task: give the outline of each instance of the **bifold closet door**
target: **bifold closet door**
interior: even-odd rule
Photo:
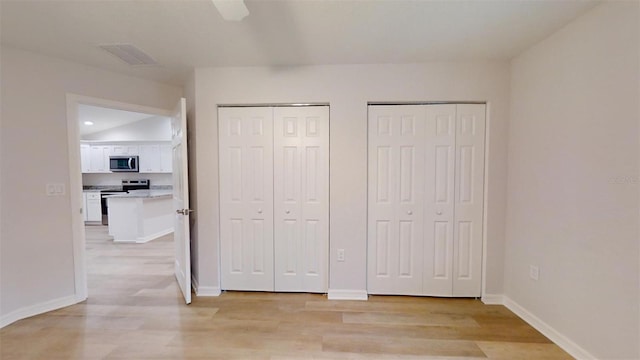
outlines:
[[[368,199],[369,206],[368,227],[368,292],[375,294],[395,294],[418,295],[422,294],[423,250],[424,144],[425,121],[424,106],[405,105],[403,106],[368,106],[369,117],[368,150],[369,154],[368,173],[369,180]]]
[[[483,227],[484,177],[486,111],[484,104],[458,104],[456,114],[456,138],[455,201],[453,263],[453,296],[466,297],[476,297],[481,295]]]
[[[274,120],[274,207],[275,291],[324,292],[328,290],[329,204],[329,106],[312,106],[310,107],[277,107],[273,108]]]
[[[482,235],[483,221],[484,167],[485,104],[445,104],[445,105],[426,105],[426,157],[425,208],[424,295],[443,296],[475,297],[481,295]]]
[[[273,131],[272,108],[219,108],[219,156],[221,256],[221,277],[223,290],[243,290],[274,291],[273,236]]]
[[[425,169],[425,195],[424,202],[425,206],[424,219],[425,226],[424,249],[424,268],[423,283],[424,293],[434,296],[451,296],[453,292],[453,262],[454,240],[455,170],[456,104],[424,105],[426,116],[426,132],[424,141],[426,153]]]
[[[447,296],[476,297],[481,295],[484,171],[485,104],[439,104],[435,105],[413,105],[369,106],[368,191],[368,292],[376,294]]]

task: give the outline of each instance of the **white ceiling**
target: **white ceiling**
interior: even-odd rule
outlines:
[[[37,52],[140,77],[181,85],[194,67],[217,66],[269,66],[374,63],[411,63],[431,61],[507,60],[549,35],[599,2],[588,0],[550,0],[546,1],[516,0],[493,1],[481,0],[458,1],[382,0],[337,1],[327,0],[245,0],[250,13],[241,23],[224,21],[210,0],[131,0],[115,1],[85,0],[67,1],[59,0],[21,1],[0,0],[1,44]],[[127,43],[134,44],[157,60],[161,65],[149,67],[131,67],[96,46],[100,44]]]
[[[81,137],[85,135],[90,134],[133,123],[148,118],[153,117],[155,115],[107,108],[85,105],[78,105],[78,112],[79,128]],[[85,120],[93,122],[93,125],[84,125]]]

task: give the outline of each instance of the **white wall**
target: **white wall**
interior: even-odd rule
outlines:
[[[639,263],[638,200],[640,95],[639,10],[637,2],[611,2],[599,6],[516,58],[512,64],[511,87],[511,117],[509,131],[507,238],[505,288],[508,297],[589,353],[601,359],[639,359]],[[539,281],[529,279],[529,265],[539,265]]]
[[[171,121],[170,117],[154,116],[131,123],[94,133],[82,136],[82,140],[113,141],[171,141]]]
[[[66,92],[159,108],[172,109],[182,89],[118,74],[2,46],[1,53],[1,93],[2,136],[1,141],[2,166],[1,171],[1,203],[0,308],[0,319],[2,323],[20,314],[29,314],[29,309],[42,308],[43,304],[51,304],[74,295],[74,274],[70,200],[69,191],[81,189],[69,189],[69,169],[66,108]],[[64,196],[48,197],[44,194],[47,182],[66,184],[67,191]]]
[[[507,62],[488,62],[484,63],[440,63],[405,65],[349,65],[271,68],[262,67],[246,68],[198,68],[195,74],[195,127],[195,150],[197,173],[190,179],[192,187],[197,189],[197,228],[199,253],[206,253],[207,263],[200,262],[197,270],[200,285],[218,287],[218,271],[218,173],[217,106],[221,104],[251,104],[317,102],[330,103],[330,255],[330,290],[366,290],[367,138],[367,101],[488,101],[491,137],[488,148],[492,156],[488,166],[489,175],[488,214],[488,271],[487,292],[501,294],[503,275],[503,245],[506,185],[506,140],[509,94],[509,67]],[[345,248],[346,262],[337,262],[334,257],[337,248]]]

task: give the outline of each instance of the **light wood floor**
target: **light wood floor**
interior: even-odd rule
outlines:
[[[328,301],[324,295],[227,292],[216,298],[195,297],[191,306],[184,305],[173,275],[173,243],[171,235],[146,244],[115,244],[109,241],[104,227],[87,227],[87,242],[89,298],[86,302],[17,322],[0,330],[0,359],[9,359],[360,359],[572,359],[566,353],[503,306],[485,306],[479,300],[378,296],[371,296],[369,301]]]

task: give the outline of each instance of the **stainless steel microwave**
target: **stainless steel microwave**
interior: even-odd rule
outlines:
[[[110,171],[115,172],[139,172],[139,156],[110,156]]]

